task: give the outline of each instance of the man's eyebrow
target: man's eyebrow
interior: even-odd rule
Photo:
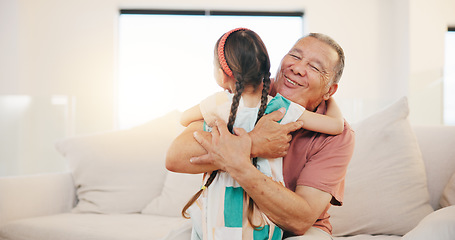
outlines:
[[[310,60],[310,62],[314,62],[318,67],[319,72],[321,72],[323,74],[328,74],[327,68],[326,65],[323,64],[323,62],[316,58],[314,58]]]
[[[303,51],[297,48],[293,48],[288,52],[296,52],[300,54],[304,53],[303,52]]]
[[[323,68],[324,68],[325,71],[325,66],[322,61],[321,61],[318,59],[312,59],[312,61],[313,61],[317,64]]]

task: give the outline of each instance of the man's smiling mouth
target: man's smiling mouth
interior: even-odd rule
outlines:
[[[296,82],[289,79],[290,78],[285,78],[287,82],[288,82],[295,86],[304,86]]]

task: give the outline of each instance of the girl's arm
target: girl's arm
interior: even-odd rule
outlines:
[[[185,127],[186,127],[191,123],[195,121],[202,120],[203,120],[203,117],[200,108],[199,104],[198,104],[184,111],[181,116],[180,123]]]
[[[326,115],[324,115],[309,111],[304,111],[302,115],[300,116],[299,120],[303,122],[303,128],[312,131],[319,132],[327,134],[336,135],[342,133],[344,129],[344,120],[341,112],[334,99],[330,98],[327,102],[327,110]]]

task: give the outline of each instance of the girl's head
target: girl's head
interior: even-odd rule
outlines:
[[[236,28],[224,34],[217,42],[215,46],[215,65],[226,75],[224,79],[228,79],[227,83],[217,79],[218,83],[223,87],[234,93],[228,125],[228,129],[232,132],[232,128],[235,120],[237,110],[241,95],[245,86],[262,87],[262,91],[261,106],[259,110],[257,120],[264,114],[270,85],[270,60],[265,45],[261,39],[254,31],[244,28]],[[228,87],[229,84],[234,85]],[[234,84],[231,84],[233,80]]]
[[[265,46],[262,40],[254,31],[244,28],[236,28],[222,35],[218,40],[215,46],[215,65],[216,69],[221,69],[224,74],[237,82],[241,82],[244,86],[249,85],[256,87],[261,85],[264,78],[270,78],[270,60]],[[235,89],[227,89],[234,93]],[[221,85],[218,79],[220,86],[226,87]]]

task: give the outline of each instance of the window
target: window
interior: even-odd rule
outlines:
[[[444,75],[444,125],[455,125],[455,66],[455,27],[449,28],[445,38],[445,52]]]
[[[117,88],[117,120],[118,128],[122,129],[137,125],[163,115],[175,109],[181,111],[197,104],[203,99],[213,93],[221,90],[213,78],[213,57],[215,41],[225,32],[237,27],[244,27],[252,29],[259,34],[267,46],[272,65],[271,74],[275,75],[281,59],[303,33],[303,12],[232,12],[210,11],[174,11],[152,10],[121,10],[119,21],[119,74]]]

